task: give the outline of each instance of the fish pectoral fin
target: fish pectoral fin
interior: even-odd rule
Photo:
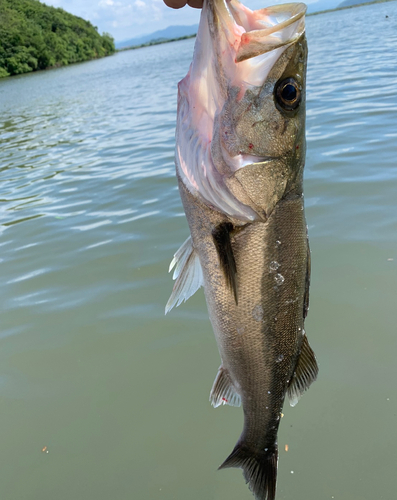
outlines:
[[[233,229],[233,224],[226,222],[220,224],[212,231],[212,235],[219,259],[221,268],[222,270],[228,286],[232,290],[236,304],[238,303],[237,274],[237,270],[232,248],[231,244],[230,233]]]
[[[318,367],[314,352],[313,352],[305,334],[303,341],[301,353],[297,363],[296,368],[287,392],[290,403],[291,406],[295,406],[302,395],[316,379],[318,374]]]
[[[192,296],[203,284],[203,275],[201,266],[198,255],[193,246],[190,235],[187,239],[177,251],[174,255],[174,257],[170,264],[169,272],[175,267],[173,278],[175,281],[173,289],[165,308],[165,315],[175,306],[178,306]]]
[[[241,400],[240,396],[237,392],[232,382],[228,371],[222,366],[220,366],[212,388],[210,393],[210,397],[209,399],[213,407],[215,408],[223,404],[227,404],[231,406],[241,406]]]

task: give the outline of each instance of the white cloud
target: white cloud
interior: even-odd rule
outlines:
[[[47,4],[62,8],[67,11],[91,21],[98,27],[99,32],[109,32],[119,41],[160,30],[172,25],[190,25],[198,23],[200,11],[189,7],[177,10],[166,7],[162,0],[42,0]],[[282,2],[288,0],[242,0],[249,8],[256,9],[269,5]],[[336,4],[329,7],[335,6],[342,0],[306,0],[312,5],[318,2],[322,4],[328,1]]]
[[[172,24],[193,24],[198,22],[199,12],[197,9],[186,8],[176,11],[165,6],[163,0],[42,0],[48,5],[56,7],[60,7],[67,11],[90,21],[98,27],[98,31],[101,33],[106,31],[112,34],[116,40],[121,40],[130,38],[153,32],[157,30],[163,29]]]

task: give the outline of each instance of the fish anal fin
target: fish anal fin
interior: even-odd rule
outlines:
[[[203,275],[201,266],[198,255],[195,250],[192,243],[191,237],[189,237],[182,245],[175,254],[170,266],[169,271],[175,266],[173,277],[175,281],[172,293],[166,305],[165,314],[167,314],[174,306],[178,306],[192,296],[203,284]]]
[[[301,396],[310,386],[316,379],[318,374],[318,367],[315,355],[308,342],[306,335],[304,335],[301,352],[300,356],[297,363],[296,368],[287,392],[290,403],[291,406],[295,406]]]
[[[237,270],[232,248],[231,244],[230,233],[233,229],[233,224],[226,222],[218,225],[212,232],[214,242],[220,262],[221,268],[225,277],[228,286],[233,292],[236,304],[238,303],[237,276]]]
[[[275,500],[277,475],[278,455],[277,444],[260,451],[252,449],[244,444],[239,442],[229,456],[217,470],[233,467],[242,469],[244,477],[256,499],[259,500]]]
[[[223,404],[227,404],[231,406],[241,406],[241,400],[240,396],[237,392],[231,380],[229,373],[222,365],[219,369],[212,388],[210,393],[210,397],[209,399],[213,407],[215,408]]]

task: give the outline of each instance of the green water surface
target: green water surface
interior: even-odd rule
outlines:
[[[202,291],[164,318],[164,307],[173,285],[167,271],[172,255],[189,234],[176,185],[173,158],[177,82],[186,74],[191,59],[194,39],[121,53],[106,59],[0,81],[0,291],[0,500],[243,500],[252,498],[239,470],[216,471],[233,447],[242,429],[242,409],[223,407],[213,410],[207,399],[220,362]],[[306,211],[312,252],[311,305],[306,327],[321,370],[318,380],[294,409],[286,407],[279,436],[278,500],[392,500],[397,498],[397,332],[397,2],[392,2],[310,17],[306,22],[309,46],[307,135],[308,147],[305,186]]]

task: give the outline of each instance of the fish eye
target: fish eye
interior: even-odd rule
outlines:
[[[275,94],[277,102],[283,109],[288,110],[293,110],[297,108],[301,100],[301,91],[299,87],[297,82],[292,78],[287,78],[278,83],[275,88]]]

